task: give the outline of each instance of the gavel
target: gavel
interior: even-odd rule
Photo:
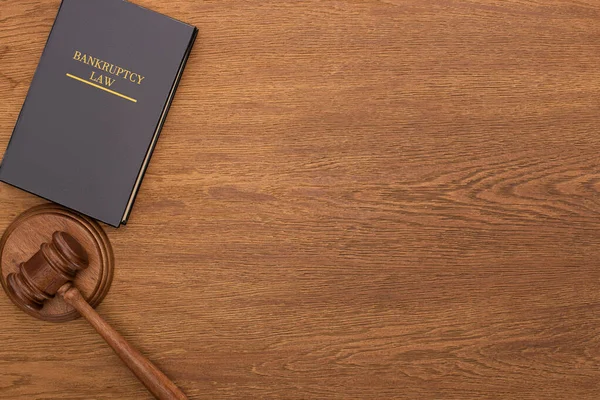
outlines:
[[[22,305],[33,310],[40,310],[46,301],[57,295],[63,298],[65,302],[75,308],[95,329],[110,346],[126,365],[156,398],[162,400],[187,399],[186,395],[163,373],[137,350],[131,345],[90,306],[73,283],[77,273],[88,267],[89,263],[87,252],[77,240],[67,233],[58,231],[53,233],[51,242],[42,244],[39,251],[27,261],[20,264],[18,272],[7,275],[7,289],[11,294],[19,299]]]

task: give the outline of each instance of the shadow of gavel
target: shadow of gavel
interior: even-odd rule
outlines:
[[[89,262],[87,253],[80,243],[66,232],[54,232],[51,243],[44,243],[38,252],[27,261],[20,265],[18,273],[12,273],[7,276],[7,289],[14,297],[18,298],[23,306],[35,310],[40,310],[46,301],[57,295],[63,298],[65,302],[75,308],[95,329],[110,346],[126,365],[156,398],[161,400],[182,399],[187,399],[186,395],[163,373],[137,350],[131,345],[90,306],[73,283],[77,273],[87,268]]]

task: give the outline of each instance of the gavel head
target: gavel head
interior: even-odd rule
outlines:
[[[17,273],[7,275],[7,288],[10,293],[19,299],[25,307],[35,310],[42,309],[44,301],[54,297],[60,287],[73,280],[78,272],[86,268],[89,263],[88,254],[78,241],[66,232],[54,232],[50,243],[42,244],[40,250],[27,261],[21,264]]]

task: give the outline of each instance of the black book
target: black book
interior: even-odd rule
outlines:
[[[0,180],[116,227],[126,222],[197,33],[195,27],[125,1],[85,0],[63,0],[39,63],[0,167]]]

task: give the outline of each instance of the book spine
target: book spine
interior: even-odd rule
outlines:
[[[121,223],[126,225],[128,220],[144,176],[149,164],[150,159],[156,146],[160,133],[165,122],[166,118],[182,76],[198,33],[198,29],[194,28],[187,50],[183,58],[177,75],[174,81],[171,92],[168,98],[159,121],[156,132],[148,150],[146,157],[138,175],[138,179],[137,179],[131,194],[130,199],[124,213]]]
[[[47,38],[45,46],[33,76],[29,89],[17,118],[13,132],[9,141],[3,157],[2,161],[0,161],[0,180],[2,180],[2,165],[8,153],[10,146],[12,140],[16,131],[22,116],[25,108],[27,104],[27,99],[35,84],[36,80],[36,76],[39,69],[43,62],[47,47],[52,35],[54,28],[57,24],[64,1],[65,0],[61,0],[58,11],[50,31]]]

